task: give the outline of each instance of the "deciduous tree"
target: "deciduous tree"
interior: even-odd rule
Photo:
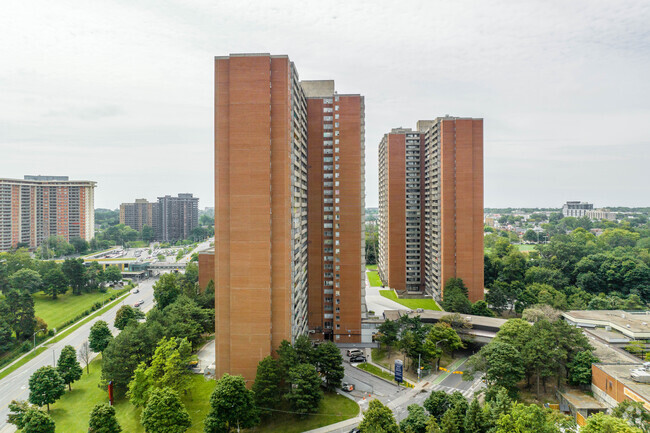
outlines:
[[[294,411],[301,415],[316,412],[320,402],[323,397],[323,392],[320,390],[321,380],[314,366],[310,364],[299,364],[289,370],[289,379],[291,387],[285,397]]]
[[[204,433],[228,433],[234,430],[244,429],[253,427],[259,423],[259,419],[257,409],[254,402],[253,392],[246,389],[245,382],[242,376],[232,376],[226,373],[217,382],[217,384],[210,398],[210,410],[204,421]]]
[[[339,349],[333,342],[326,342],[319,345],[315,355],[318,371],[325,377],[327,389],[332,390],[341,386],[341,382],[344,376],[343,358]]]
[[[61,351],[57,364],[57,370],[64,383],[68,385],[71,391],[71,383],[81,378],[82,374],[82,369],[78,360],[76,352],[73,346],[67,344]]]
[[[138,309],[134,308],[129,305],[124,305],[117,311],[114,322],[114,327],[122,331],[131,321],[136,321],[145,317],[144,313]]]
[[[20,290],[25,290],[30,293],[34,293],[40,291],[42,286],[42,282],[41,275],[37,271],[27,268],[25,269],[21,269],[16,272],[9,277],[9,281],[10,285],[13,289]]]
[[[112,334],[106,322],[101,320],[99,320],[93,324],[90,330],[89,339],[89,345],[91,350],[98,353],[103,352],[106,348],[113,338]]]
[[[359,429],[361,433],[374,433],[378,432],[387,433],[399,433],[399,428],[394,418],[391,410],[377,399],[375,399],[369,402],[368,410],[364,412],[363,419],[359,425]]]
[[[51,295],[54,300],[61,294],[65,294],[68,289],[68,282],[66,277],[61,268],[57,266],[46,273],[43,282],[43,290],[46,294]]]
[[[399,427],[402,432],[419,433],[426,433],[428,419],[429,419],[423,407],[417,404],[412,404],[407,407],[408,412],[408,416],[400,422]]]
[[[62,270],[72,288],[75,295],[81,295],[82,291],[87,283],[87,279],[84,266],[84,260],[80,258],[78,259],[66,259],[62,265]]]
[[[59,399],[65,392],[65,383],[55,368],[50,366],[44,366],[35,371],[29,379],[29,391],[30,389],[29,399],[30,403],[40,406],[46,405],[49,413],[49,405]]]

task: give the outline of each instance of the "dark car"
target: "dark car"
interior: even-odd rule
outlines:
[[[350,363],[357,362],[366,362],[366,357],[362,355],[357,355],[350,357]]]

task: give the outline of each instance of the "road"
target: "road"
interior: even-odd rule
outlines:
[[[368,276],[366,271],[365,275],[366,287],[366,294],[365,299],[368,311],[374,311],[376,316],[382,317],[384,310],[408,310],[408,308],[400,304],[382,296],[379,292],[381,290],[386,290],[379,287],[371,287],[369,281]]]
[[[141,299],[145,303],[140,307],[145,312],[153,307],[154,303],[152,286],[156,279],[148,279],[140,283],[138,288],[140,292],[136,294],[129,294],[122,302],[103,314],[86,323],[58,342],[50,345],[48,349],[7,376],[0,381],[0,433],[14,432],[13,426],[6,423],[7,416],[9,412],[8,405],[13,400],[26,400],[29,394],[28,383],[29,378],[38,368],[48,365],[53,365],[54,359],[58,357],[63,347],[70,344],[77,349],[88,339],[91,326],[98,320],[105,320],[109,325],[115,335],[118,331],[112,326],[117,310],[124,304],[132,304]]]

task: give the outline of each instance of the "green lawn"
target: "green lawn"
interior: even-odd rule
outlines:
[[[374,265],[366,265],[366,268],[369,270],[377,270],[377,266],[376,264]]]
[[[519,251],[523,252],[527,252],[534,251],[536,246],[537,245],[531,244],[519,244],[515,245],[512,246],[515,246]],[[484,253],[486,254],[490,254],[491,252],[491,248],[484,247]]]
[[[381,287],[382,285],[381,280],[379,276],[377,271],[369,271],[367,273],[371,287]]]
[[[101,356],[90,364],[90,375],[86,374],[86,369],[80,380],[72,384],[72,391],[67,391],[63,397],[51,406],[51,414],[55,421],[57,431],[68,433],[87,433],[90,412],[95,405],[108,402],[108,394],[105,389],[98,387],[101,375]],[[355,402],[339,394],[326,394],[317,413],[302,419],[296,418],[288,414],[275,414],[268,422],[252,430],[257,433],[265,433],[278,432],[297,433],[349,419],[357,415],[360,409]],[[202,375],[192,375],[191,395],[183,397],[183,402],[191,417],[193,425],[187,433],[203,433],[203,421],[209,410],[209,398],[216,384],[215,380],[205,380]],[[124,433],[143,433],[144,429],[140,423],[141,409],[134,407],[125,398],[115,401],[116,415]]]
[[[440,306],[436,302],[436,301],[430,298],[422,299],[404,299],[398,298],[393,290],[380,290],[380,294],[384,297],[401,304],[411,309],[423,308],[424,309],[441,311]]]
[[[67,391],[62,398],[51,406],[51,414],[55,421],[57,431],[69,433],[85,433],[88,429],[89,414],[94,406],[108,401],[108,393],[102,388],[98,387],[101,374],[101,359],[99,358],[90,364],[90,375],[87,375],[85,368],[83,378],[72,384],[72,391]],[[187,432],[194,433],[203,433],[203,420],[209,411],[209,398],[216,384],[215,380],[205,380],[202,375],[193,375],[192,379],[191,394],[182,399],[192,419],[193,425]],[[143,433],[144,429],[140,423],[141,409],[134,407],[125,399],[115,401],[116,414],[123,432],[136,433]]]
[[[326,393],[320,405],[318,413],[309,415],[301,419],[289,414],[285,414],[277,413],[257,427],[247,431],[258,433],[298,433],[317,428],[340,422],[358,415],[360,409],[357,403],[341,395],[334,393]]]
[[[48,325],[48,329],[56,328],[58,330],[63,323],[73,319],[92,307],[92,305],[115,293],[116,291],[110,290],[104,294],[97,292],[88,293],[78,296],[69,292],[63,295],[59,295],[54,301],[52,297],[40,292],[33,295],[35,306],[35,315],[42,318]]]

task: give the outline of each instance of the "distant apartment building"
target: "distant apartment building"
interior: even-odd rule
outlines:
[[[216,376],[226,372],[254,379],[258,362],[274,352],[283,340],[294,341],[298,336],[307,334],[342,342],[360,342],[363,276],[364,126],[363,96],[337,94],[331,81],[300,83],[294,63],[285,55],[241,54],[215,58],[215,228],[214,279],[216,290]]]
[[[158,219],[158,215],[159,203],[151,203],[144,199],[136,199],[134,203],[122,203],[120,206],[120,212],[119,216],[120,220],[120,224],[126,225],[140,232],[145,225],[153,228],[155,234],[156,226]]]
[[[608,209],[595,209],[593,210],[589,210],[585,212],[586,216],[593,220],[601,220],[616,221],[618,215],[614,212],[612,212]]]
[[[593,210],[593,204],[585,202],[575,201],[568,201],[563,205],[562,211],[563,217],[577,217],[577,218],[585,216],[587,212]]]
[[[26,175],[23,180],[15,179],[0,179],[0,251],[6,251],[21,245],[34,249],[51,236],[61,236],[67,241],[76,237],[89,241],[94,237],[94,189],[97,182],[87,181],[70,181],[67,176],[34,176]]]
[[[193,229],[198,226],[199,213],[198,206],[199,198],[193,197],[192,193],[182,193],[175,197],[168,195],[158,198],[156,218],[153,221],[155,236],[157,241],[168,242],[175,242],[189,238]]]
[[[385,135],[379,145],[379,239],[378,270],[383,283],[400,292],[425,293],[438,300],[442,300],[444,284],[451,277],[461,278],[467,286],[471,302],[482,298],[484,294],[483,259],[483,119],[448,117],[419,121],[416,129],[398,128]]]

